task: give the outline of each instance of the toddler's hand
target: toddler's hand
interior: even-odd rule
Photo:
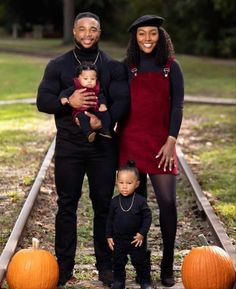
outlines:
[[[138,247],[139,245],[139,248],[142,244],[144,239],[143,235],[142,235],[139,233],[138,233],[134,236],[134,240],[130,243],[133,244],[135,244],[135,247]]]

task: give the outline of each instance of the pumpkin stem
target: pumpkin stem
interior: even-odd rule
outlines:
[[[209,246],[209,244],[205,236],[203,235],[205,234],[199,234],[198,237],[200,241],[200,243],[204,246]]]
[[[32,238],[32,248],[37,250],[38,248],[39,250],[39,240],[36,238]]]

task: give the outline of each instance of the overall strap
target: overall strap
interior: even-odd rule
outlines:
[[[170,57],[172,58],[169,58],[164,68],[163,67],[164,76],[167,77],[168,77],[168,75],[170,72],[170,68],[173,61],[174,61],[174,57]]]
[[[138,71],[137,67],[132,65],[132,66],[129,67],[129,69],[132,75],[136,77],[138,72]]]
[[[174,57],[170,57],[172,58],[169,58],[166,64],[163,69],[164,76],[167,77],[168,77],[169,72],[170,74],[170,69],[171,65],[175,58]],[[129,73],[134,77],[136,77],[138,72],[138,70],[136,66],[135,65],[131,65],[130,67],[129,65]]]

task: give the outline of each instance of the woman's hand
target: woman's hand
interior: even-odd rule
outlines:
[[[96,105],[97,97],[94,93],[95,92],[86,92],[86,88],[82,88],[84,89],[79,89],[74,91],[72,95],[68,98],[70,106],[77,109],[87,109],[92,106],[92,107]]]
[[[176,141],[175,137],[169,136],[167,139],[166,143],[164,144],[156,156],[156,158],[160,158],[159,164],[158,167],[159,169],[162,165],[164,166],[163,169],[165,172],[167,169],[168,168],[171,172],[172,168],[172,167],[176,167],[176,165],[174,161],[174,152]]]
[[[115,246],[113,239],[114,238],[107,238],[107,242],[109,247],[113,252],[114,249],[114,244]]]
[[[139,245],[139,248],[142,244],[144,239],[143,235],[142,235],[139,233],[138,233],[134,236],[134,240],[130,243],[133,244],[135,244],[135,247],[138,247]]]

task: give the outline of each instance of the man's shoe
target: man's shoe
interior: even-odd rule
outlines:
[[[139,288],[144,289],[153,289],[153,288],[150,283],[145,283],[141,284],[141,287]]]
[[[88,142],[91,143],[95,140],[96,132],[89,132],[87,135]]]
[[[175,282],[174,275],[169,275],[171,276],[161,276],[161,281],[162,285],[166,286],[167,287],[171,287],[175,285]]]
[[[136,275],[135,278],[135,282],[138,284],[140,284],[140,280],[139,276]]]
[[[99,135],[103,136],[103,137],[111,139],[112,138],[112,134],[108,131],[102,130],[100,130]]]
[[[123,281],[114,281],[114,283],[112,285],[111,289],[125,289],[125,282]]]
[[[111,286],[111,285],[113,282],[113,273],[111,269],[102,269],[104,270],[99,270],[99,274],[98,277],[99,281],[102,281],[103,285],[107,286]]]

